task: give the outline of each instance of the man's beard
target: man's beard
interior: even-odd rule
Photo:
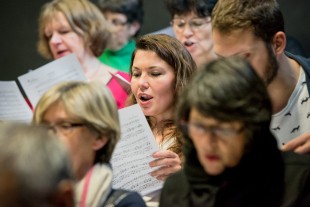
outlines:
[[[267,53],[268,57],[267,61],[265,68],[266,71],[264,75],[264,80],[266,84],[267,85],[268,85],[274,80],[277,75],[278,71],[278,63],[274,53],[272,49],[271,44],[266,44]]]

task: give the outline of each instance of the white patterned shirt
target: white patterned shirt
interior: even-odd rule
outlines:
[[[310,132],[310,99],[308,89],[307,87],[305,73],[301,67],[299,79],[294,90],[289,99],[288,103],[284,109],[277,113],[273,115],[270,127],[271,132],[273,133],[276,138],[278,142],[279,147],[284,144],[298,136],[306,132]]]

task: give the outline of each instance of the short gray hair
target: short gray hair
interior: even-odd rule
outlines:
[[[58,186],[62,180],[69,180],[73,179],[71,172],[71,168],[67,151],[64,145],[43,126],[32,126],[24,123],[2,122],[0,125],[0,175],[2,179],[6,179],[6,184],[9,183],[5,188],[0,188],[2,198],[1,199],[0,205],[5,205],[3,202],[10,206],[47,206],[51,198],[58,190]]]

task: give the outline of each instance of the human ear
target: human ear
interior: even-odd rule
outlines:
[[[93,142],[92,146],[93,150],[97,151],[98,150],[105,146],[108,141],[109,140],[105,137],[107,136],[99,135]]]
[[[141,26],[139,22],[137,21],[135,21],[131,23],[129,29],[129,34],[133,37],[137,32],[139,30]]]
[[[273,38],[273,48],[276,55],[282,54],[284,52],[286,45],[286,36],[284,32],[280,31],[276,33]]]

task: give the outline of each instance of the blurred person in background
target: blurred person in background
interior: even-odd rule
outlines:
[[[110,39],[107,44],[106,48],[100,56],[99,58],[101,62],[119,70],[126,72],[130,72],[130,62],[132,54],[135,48],[135,39],[139,33],[143,23],[144,12],[143,7],[143,0],[98,0],[97,4],[99,8],[104,15],[107,21],[110,25],[112,36],[111,34]]]
[[[216,3],[216,0],[165,0],[165,2],[172,19],[171,24],[176,38],[183,43],[194,59],[199,70],[202,67],[207,63],[217,57],[213,50],[212,28],[211,25],[211,15],[213,8]]]
[[[44,4],[41,9],[39,20],[39,32],[38,51],[43,57],[51,59],[57,59],[69,54],[74,53],[81,64],[84,72],[89,81],[100,81],[103,85],[107,85],[111,91],[117,104],[118,108],[122,108],[127,98],[127,91],[119,82],[115,75],[119,75],[129,81],[130,79],[129,74],[120,71],[99,61],[98,58],[102,53],[108,43],[111,33],[110,35],[109,25],[100,11],[94,4],[87,0],[54,0]]]
[[[112,182],[113,172],[109,163],[114,149],[120,137],[120,130],[117,107],[108,88],[102,85],[98,82],[90,82],[90,83],[74,81],[60,83],[48,90],[40,99],[35,109],[33,119],[33,124],[44,124],[62,140],[69,151],[69,154],[72,161],[72,168],[73,174],[76,180],[75,189],[75,202],[77,206],[84,206],[95,207],[104,205],[111,196],[119,199],[118,207],[127,207],[132,206],[145,207],[145,203],[139,194],[135,192],[125,192],[125,194],[118,194],[119,190],[112,189]],[[113,193],[117,193],[117,197]]]
[[[73,186],[74,180],[71,171],[71,165],[68,153],[62,142],[61,142],[43,126],[32,126],[24,123],[2,122],[0,126],[0,207],[40,207],[44,206],[57,207],[74,207],[74,193]]]

